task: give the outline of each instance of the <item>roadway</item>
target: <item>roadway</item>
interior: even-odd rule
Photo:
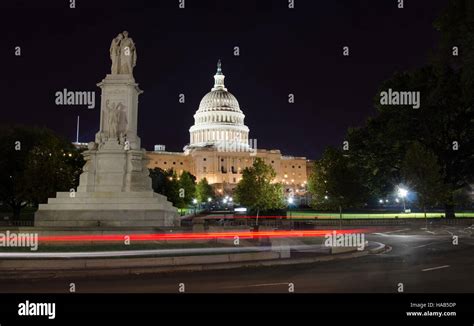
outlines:
[[[404,293],[453,293],[474,292],[474,245],[473,228],[443,226],[428,231],[421,229],[408,229],[401,227],[388,228],[366,236],[366,240],[384,243],[392,248],[389,252],[372,254],[363,257],[301,265],[262,267],[241,269],[198,272],[183,272],[115,277],[101,277],[73,279],[19,280],[0,281],[0,293],[64,293],[69,291],[70,283],[74,281],[77,293],[132,293],[177,293],[181,283],[185,284],[185,293],[268,293],[287,292],[292,282],[295,293],[307,292],[314,293],[395,293],[403,283]],[[453,245],[453,235],[459,236],[459,244]]]

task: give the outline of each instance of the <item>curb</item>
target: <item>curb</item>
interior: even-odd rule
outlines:
[[[282,259],[277,259],[253,261],[232,262],[228,263],[195,264],[176,266],[160,266],[140,267],[118,268],[107,268],[66,270],[56,271],[49,270],[41,271],[26,270],[16,271],[3,271],[0,277],[0,280],[23,279],[36,279],[55,278],[76,277],[80,278],[87,277],[126,276],[160,273],[185,272],[219,270],[242,268],[248,268],[291,265],[300,264],[306,264],[362,257],[374,253],[379,253],[385,250],[386,246],[382,244],[377,248],[367,251],[310,258]]]
[[[379,245],[378,246],[378,247],[371,249],[368,251],[372,254],[376,254],[381,253],[385,251],[388,249],[386,245],[382,243],[376,242],[372,242]],[[391,251],[391,248],[390,249]]]

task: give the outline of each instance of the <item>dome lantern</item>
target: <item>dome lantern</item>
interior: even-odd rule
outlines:
[[[214,76],[215,84],[214,82],[214,87],[211,89],[212,91],[221,89],[227,91],[226,87],[225,89],[224,80],[225,76],[223,75],[221,67],[221,61],[219,58],[217,65],[217,71],[215,75]]]

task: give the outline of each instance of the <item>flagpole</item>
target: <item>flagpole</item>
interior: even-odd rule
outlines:
[[[76,142],[78,145],[79,141],[79,130],[80,118],[81,117],[77,116],[77,125],[76,138]]]

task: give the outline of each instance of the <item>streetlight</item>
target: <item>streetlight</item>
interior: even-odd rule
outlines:
[[[194,215],[196,215],[197,211],[197,205],[196,207],[197,201],[197,200],[195,197],[192,201],[194,205]]]
[[[407,196],[408,192],[408,190],[400,187],[398,189],[398,196],[402,198],[404,210],[404,212],[406,212],[405,197]]]
[[[294,198],[291,196],[289,197],[288,198],[288,204],[290,215],[290,219],[292,216],[292,214],[291,207],[294,202]]]
[[[210,211],[210,206],[212,199],[213,198],[209,197],[207,199],[207,208],[208,206],[207,210]]]
[[[227,210],[228,206],[227,208],[228,199],[226,198],[225,197],[222,201],[222,203],[223,203],[225,208],[223,209]]]

